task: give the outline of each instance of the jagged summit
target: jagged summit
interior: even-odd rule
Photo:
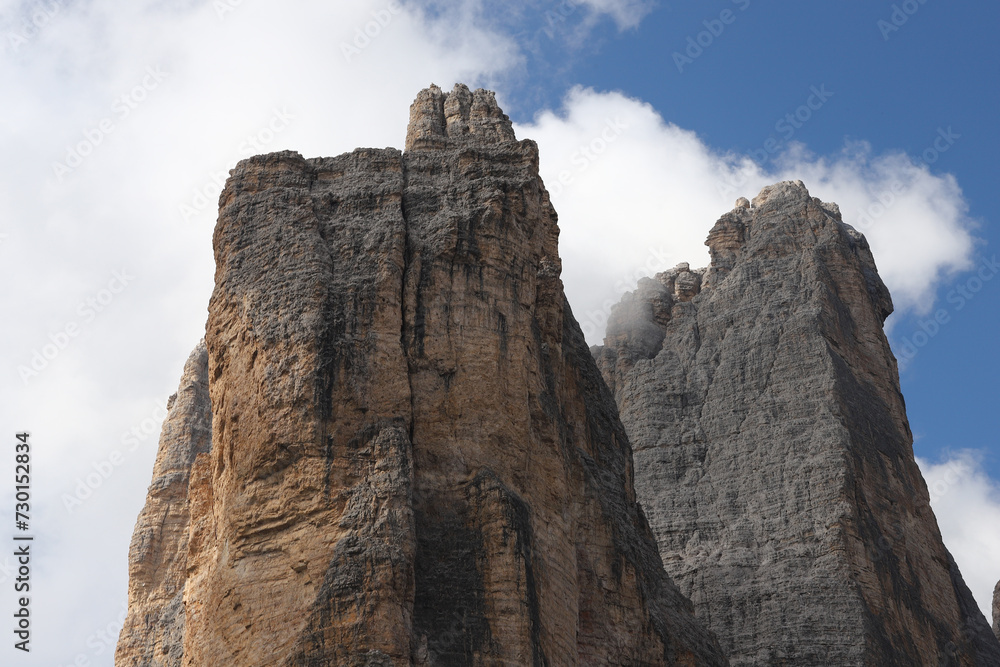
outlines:
[[[183,611],[134,590],[118,667],[148,665],[316,666],[321,665],[726,665],[718,643],[662,569],[655,542],[635,497],[631,453],[614,405],[562,293],[556,217],[538,173],[537,146],[517,140],[492,94],[459,86],[448,95],[433,87],[420,93],[412,108],[406,151],[362,149],[337,157],[307,159],[290,151],[240,161],[222,193],[214,241],[217,280],[209,306],[204,373],[211,399],[212,451],[193,460],[177,505],[189,514],[156,544],[163,553],[182,553],[161,575],[183,583]],[[169,634],[157,630],[161,618],[174,619]],[[163,443],[160,450],[188,448],[188,443]],[[143,526],[165,513],[154,506]]]
[[[511,122],[496,103],[495,92],[481,89],[472,92],[465,84],[456,84],[451,93],[444,93],[437,85],[432,85],[418,94],[410,109],[410,117],[405,145],[407,151],[424,149],[441,148],[448,145],[449,140],[470,140],[482,143],[496,143],[516,140]]]
[[[712,265],[694,271],[686,263],[643,282],[612,313],[605,346],[589,350],[562,291],[556,214],[538,173],[538,146],[518,140],[492,93],[459,85],[448,95],[435,86],[421,92],[412,106],[405,149],[361,149],[335,157],[306,159],[291,150],[241,160],[223,190],[213,242],[217,269],[204,342],[190,358],[162,434],[152,482],[130,549],[130,606],[116,654],[117,667],[536,665],[774,665],[819,666],[999,665],[1000,647],[943,545],[912,450],[895,363],[881,327],[892,306],[864,237],[842,222],[838,207],[811,197],[802,182],[775,183],[721,217],[708,236]]]
[[[881,326],[893,307],[864,236],[842,221],[839,208],[812,197],[799,181],[768,185],[751,203],[744,199],[718,220],[708,237],[712,266],[696,272],[683,265],[642,282],[611,313],[604,347],[591,348],[617,401],[634,453],[637,492],[657,539],[665,567],[717,635],[733,665],[1000,665],[1000,648],[942,542],[924,482],[916,465],[894,358]]]
[[[757,249],[761,244],[751,242],[751,237],[757,235],[772,241],[784,242],[793,240],[800,244],[807,244],[811,241],[821,242],[820,225],[831,225],[839,230],[845,245],[856,258],[865,280],[872,303],[882,322],[893,312],[892,298],[879,275],[868,242],[862,234],[844,222],[838,204],[824,202],[812,197],[802,181],[785,181],[764,187],[751,203],[740,197],[732,211],[721,216],[709,233],[705,243],[709,248],[712,263],[706,274],[706,286],[714,284],[725,278],[741,254],[748,248]],[[816,210],[824,215],[795,217],[788,212]],[[812,229],[799,229],[803,225],[813,225]],[[777,234],[772,234],[776,226],[780,228]]]

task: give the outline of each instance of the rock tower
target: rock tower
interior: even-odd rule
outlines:
[[[802,182],[784,182],[765,188],[751,203],[744,198],[715,224],[708,237],[712,266],[693,272],[686,264],[644,281],[612,311],[604,347],[592,349],[616,398],[634,452],[636,487],[669,574],[695,605],[697,615],[714,630],[733,665],[861,665],[880,667],[915,665],[1000,665],[1000,648],[941,539],[924,481],[916,465],[895,360],[881,326],[893,307],[864,237],[842,221],[838,207],[811,197]]]
[[[724,665],[720,648],[666,575],[634,492],[631,451],[614,404],[562,293],[556,216],[539,176],[536,144],[518,140],[491,92],[458,86],[447,95],[435,86],[420,93],[412,107],[405,151],[364,149],[332,158],[305,159],[292,151],[256,157],[238,163],[222,192],[214,243],[217,268],[207,327],[207,374],[212,426],[211,453],[193,458],[186,498],[177,495],[189,524],[162,537],[160,550],[180,554],[166,578],[183,581],[183,618],[137,590],[119,649],[117,665],[617,665]],[[169,636],[155,628],[168,612],[173,620]],[[186,449],[166,436],[161,449]]]

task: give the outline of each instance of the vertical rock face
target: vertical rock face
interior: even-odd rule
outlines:
[[[838,208],[811,198],[801,182],[785,182],[764,189],[751,205],[744,198],[714,226],[707,241],[713,261],[708,270],[692,271],[685,265],[646,280],[613,311],[604,348],[592,349],[616,399],[635,454],[636,488],[658,542],[665,568],[717,635],[733,665],[1000,665],[1000,648],[942,542],[924,482],[916,466],[894,359],[881,327],[893,307],[863,237],[841,221]]]
[[[515,139],[511,125],[488,92],[458,87],[449,95],[434,87],[421,93],[412,108],[406,151],[361,149],[338,157],[306,160],[291,151],[252,158],[237,165],[222,195],[214,242],[218,270],[206,328],[213,439],[210,456],[199,456],[190,473],[183,640],[170,646],[186,665],[726,665],[717,643],[664,573],[652,534],[635,498],[630,448],[617,411],[562,293],[555,215],[539,176],[536,144]],[[133,608],[150,603],[137,595]]]
[[[995,635],[1000,639],[1000,583],[999,581],[995,588],[993,598],[992,617],[993,615],[993,630]]]
[[[197,457],[207,458],[211,443],[211,409],[208,391],[208,357],[205,344],[201,341],[186,363],[178,391],[168,402],[168,414],[163,425],[146,504],[138,519],[129,552],[129,609],[116,650],[115,664],[121,667],[177,667],[181,664],[185,617],[182,597],[186,579],[190,508],[188,494],[190,473]]]

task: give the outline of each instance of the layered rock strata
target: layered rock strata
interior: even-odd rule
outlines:
[[[421,92],[412,108],[405,151],[364,149],[333,158],[308,159],[288,151],[244,160],[234,169],[222,195],[214,241],[217,269],[206,334],[213,437],[210,457],[199,457],[191,471],[183,639],[170,647],[183,653],[182,665],[726,665],[717,643],[664,573],[652,534],[635,498],[630,448],[615,407],[562,293],[555,214],[539,176],[536,144],[518,140],[490,92],[457,86],[449,95],[435,87]]]
[[[693,271],[686,264],[644,281],[613,310],[604,346],[592,350],[614,395],[634,450],[636,489],[656,537],[665,568],[717,636],[733,665],[999,665],[1000,648],[941,540],[925,484],[916,465],[895,361],[881,326],[893,308],[864,237],[842,221],[838,207],[812,198],[801,182],[784,182],[764,189],[751,203],[743,199],[716,223],[707,240],[713,262],[707,270]]]
[[[157,455],[145,505],[138,518],[129,552],[129,609],[116,649],[115,664],[124,666],[177,667],[181,665],[185,618],[183,595],[186,579],[190,516],[189,482],[192,468],[199,457],[206,463],[211,445],[211,410],[209,392],[207,348],[202,340],[186,362],[178,390],[167,402],[168,413],[162,427]]]

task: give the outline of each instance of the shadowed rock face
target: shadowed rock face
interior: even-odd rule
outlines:
[[[158,452],[145,506],[139,516],[129,551],[129,609],[116,650],[115,664],[120,666],[177,667],[181,664],[185,617],[183,599],[187,561],[190,507],[188,495],[190,471],[197,457],[206,457],[211,445],[211,409],[208,391],[208,357],[205,343],[200,342],[185,365],[178,392],[168,400],[168,414],[162,427]]]
[[[695,605],[697,615],[715,631],[733,665],[1000,665],[1000,648],[942,542],[924,482],[916,466],[895,361],[881,327],[893,307],[863,236],[842,222],[837,207],[810,197],[802,183],[784,182],[764,189],[751,205],[744,198],[715,224],[707,241],[713,259],[710,269],[692,272],[686,264],[643,282],[612,311],[604,347],[592,350],[614,395],[635,453],[636,487],[669,574]]]
[[[1000,639],[1000,583],[999,581],[995,588],[993,598],[993,606],[992,610],[993,620],[993,630],[995,635]]]
[[[634,496],[630,448],[614,404],[562,294],[555,213],[540,179],[536,144],[518,140],[490,93],[458,86],[450,95],[435,87],[421,92],[411,110],[406,152],[363,149],[334,158],[306,159],[291,151],[255,157],[238,164],[222,194],[214,241],[217,269],[207,328],[213,447],[190,468],[187,561],[175,574],[184,579],[182,640],[170,646],[186,665],[726,665],[717,643],[663,571],[652,534]]]

